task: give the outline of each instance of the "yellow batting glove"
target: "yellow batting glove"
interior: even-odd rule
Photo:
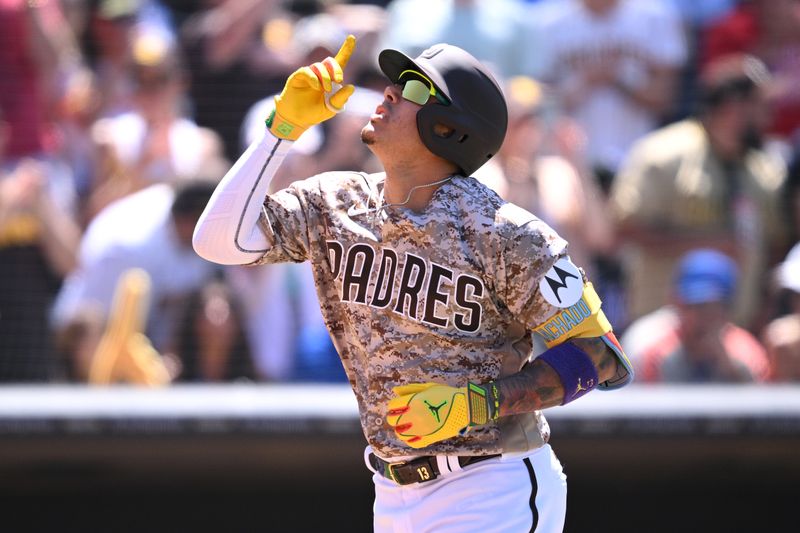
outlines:
[[[423,448],[437,442],[460,435],[466,427],[484,424],[495,417],[491,417],[487,391],[484,387],[470,383],[467,387],[459,388],[433,383],[407,385],[395,387],[393,391],[397,396],[389,401],[387,421],[401,440],[413,448]]]
[[[267,126],[271,133],[280,139],[295,140],[308,128],[331,118],[337,113],[343,110],[345,104],[354,91],[354,85],[342,85],[344,70],[355,48],[356,39],[349,34],[334,58],[329,57],[322,61],[301,68],[290,75],[281,94],[275,97],[275,109],[266,121]]]

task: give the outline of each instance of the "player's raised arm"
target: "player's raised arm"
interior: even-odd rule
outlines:
[[[301,68],[290,75],[281,94],[275,97],[275,108],[266,120],[267,128],[264,135],[250,146],[225,175],[218,186],[198,222],[193,235],[193,246],[198,255],[210,261],[222,264],[249,264],[258,260],[272,247],[272,241],[258,225],[262,207],[272,178],[294,141],[308,128],[331,118],[342,109],[354,90],[352,85],[341,85],[344,79],[344,70],[355,47],[355,36],[349,35],[335,57]]]

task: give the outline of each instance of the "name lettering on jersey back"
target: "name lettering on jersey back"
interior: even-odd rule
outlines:
[[[369,306],[378,309],[391,308],[394,312],[423,323],[444,328],[448,327],[451,321],[459,331],[474,332],[479,329],[483,313],[483,309],[479,301],[484,295],[484,286],[481,279],[464,273],[459,273],[409,252],[403,253],[402,259],[394,249],[385,247],[377,251],[370,245],[365,243],[353,244],[347,251],[339,241],[327,241],[327,250],[331,272],[334,278],[341,278],[341,300]],[[455,308],[449,311],[452,297]],[[369,283],[374,277],[374,284]]]

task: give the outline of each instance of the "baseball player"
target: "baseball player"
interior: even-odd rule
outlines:
[[[354,89],[341,83],[356,40],[350,35],[335,56],[292,73],[267,120],[265,135],[246,150],[220,183],[194,231],[194,250],[209,260],[224,264],[257,264],[311,260],[323,315],[355,394],[368,447],[364,457],[375,482],[374,530],[414,532],[562,531],[566,505],[566,483],[560,464],[547,443],[550,430],[540,410],[570,402],[596,388],[619,388],[632,378],[631,366],[615,338],[592,286],[567,254],[567,243],[535,216],[501,198],[469,176],[499,150],[507,127],[507,110],[502,92],[488,70],[464,50],[445,44],[434,45],[414,59],[392,49],[380,52],[379,65],[389,81],[380,103],[360,136],[381,162],[386,172],[369,175],[357,172],[322,173],[267,196],[269,180],[304,129],[335,116]],[[534,336],[547,348],[532,361]]]

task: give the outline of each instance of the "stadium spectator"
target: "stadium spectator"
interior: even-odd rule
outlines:
[[[74,265],[80,230],[75,217],[76,199],[71,166],[61,163],[57,157],[59,141],[54,124],[57,105],[64,96],[65,78],[79,65],[80,57],[77,45],[66,22],[59,2],[27,2],[23,0],[1,0],[0,6],[0,156],[0,381],[44,381],[57,379],[63,375],[49,333],[47,313],[63,277]]]
[[[524,11],[517,0],[440,0],[433,2],[426,0],[396,0],[387,6],[387,18],[384,41],[380,47],[404,50],[412,56],[416,56],[433,43],[444,42],[461,47],[492,68],[499,78],[526,73],[527,55],[534,52],[527,40]]]
[[[577,120],[588,136],[587,157],[605,190],[609,186],[620,164],[633,142],[656,127],[675,102],[677,75],[686,58],[685,40],[680,18],[670,5],[660,0],[643,1],[625,0],[567,0],[551,4],[543,21],[537,22],[544,37],[540,42],[541,70],[534,76],[553,85],[565,110]]]
[[[132,110],[135,87],[135,81],[133,77],[132,48],[134,37],[144,28],[168,35],[171,39],[175,38],[170,14],[158,0],[100,0],[90,4],[87,15],[88,32],[82,39],[88,61],[96,75],[98,90],[98,105],[101,116],[112,116]]]
[[[203,177],[172,184],[153,185],[110,204],[93,219],[81,241],[78,267],[70,273],[59,293],[54,312],[54,323],[75,379],[85,380],[96,345],[112,304],[115,289],[121,274],[132,268],[141,268],[149,275],[152,285],[146,333],[156,350],[163,353],[173,347],[182,299],[206,284],[214,274],[214,266],[198,257],[191,249],[191,237],[193,228],[216,183]]]
[[[701,2],[694,0],[668,0],[680,14],[686,25],[692,27],[704,28],[710,24],[715,22],[727,14],[735,7],[738,0],[705,0]]]
[[[195,122],[185,116],[186,80],[182,62],[174,41],[168,34],[154,27],[140,27],[133,38],[132,47],[134,91],[131,111],[99,120],[93,127],[92,134],[102,158],[97,182],[88,201],[86,217],[89,221],[97,212],[114,200],[152,184],[194,175],[201,171],[211,176],[216,168],[222,176],[226,163],[222,154],[222,145],[218,135],[211,130],[199,127]]]
[[[687,45],[687,57],[679,76],[679,86],[673,106],[672,112],[665,118],[667,122],[677,121],[693,114],[694,110],[696,87],[699,69],[701,47],[699,43],[707,28],[729,13],[736,6],[737,0],[707,0],[700,2],[693,0],[667,0],[678,12],[683,22]]]
[[[64,77],[62,94],[57,102],[53,113],[54,121],[54,131],[56,138],[56,148],[52,157],[59,161],[65,173],[71,176],[78,198],[77,213],[83,213],[83,203],[94,185],[97,166],[97,157],[96,146],[92,139],[91,129],[98,117],[100,99],[93,71],[85,65],[79,64]]]
[[[800,137],[797,138],[794,148],[794,153],[790,163],[786,183],[786,193],[784,197],[784,207],[789,224],[790,242],[800,242]]]
[[[180,382],[214,382],[251,381],[256,378],[247,340],[243,330],[242,312],[229,284],[223,278],[211,282],[197,290],[187,298],[178,319],[178,333],[173,351],[179,363],[176,380]]]
[[[227,267],[227,275],[236,298],[242,303],[244,330],[251,347],[252,357],[258,379],[262,381],[305,382],[333,382],[346,380],[345,374],[322,318],[313,281],[312,271],[304,264],[287,263],[267,266],[257,269],[242,267]]]
[[[766,63],[774,78],[770,95],[773,111],[768,133],[782,139],[790,139],[795,135],[800,135],[800,4],[795,0],[744,0],[730,14],[707,29],[703,39],[702,59],[706,64],[726,55],[737,53],[747,53],[757,56]]]
[[[291,32],[291,17],[276,0],[205,0],[200,3],[203,8],[189,16],[180,30],[182,47],[185,53],[191,81],[190,94],[193,105],[193,116],[199,125],[213,129],[222,137],[227,158],[233,160],[239,155],[239,128],[248,108],[266,94],[279,90],[283,79],[291,69],[283,62],[287,54],[269,52],[274,48],[286,48]]]
[[[546,88],[532,78],[519,76],[508,80],[504,88],[509,111],[509,124],[506,137],[497,159],[507,184],[507,191],[504,198],[534,213],[550,225],[570,242],[570,256],[577,264],[586,265],[591,270],[592,258],[599,253],[605,253],[611,246],[613,238],[613,223],[604,208],[603,195],[590,175],[582,171],[587,168],[580,160],[579,147],[566,147],[564,143],[584,142],[583,139],[564,139],[562,143],[547,142],[547,138],[563,137],[563,132],[551,131],[560,127],[558,118],[545,118]],[[590,277],[595,278],[592,272],[587,272]],[[565,151],[570,158],[562,156]]]
[[[660,324],[645,316],[649,329],[647,342],[634,344],[641,347],[641,353],[631,356],[637,367],[637,379],[646,382],[679,383],[730,382],[762,382],[768,378],[769,366],[764,348],[750,333],[734,325],[729,318],[730,304],[736,291],[737,273],[735,261],[719,252],[708,249],[698,249],[683,256],[677,268],[673,283],[672,307],[660,311]]]
[[[766,327],[762,337],[769,356],[771,368],[771,379],[777,382],[800,381],[800,243],[797,243],[792,249],[777,270],[778,287],[784,294],[787,301],[788,313],[773,320]]]
[[[140,9],[140,3],[134,0],[118,2],[104,0],[97,5],[90,15],[87,52],[96,78],[99,113],[103,116],[112,116],[131,109],[134,89],[131,68],[131,39]]]
[[[53,150],[52,120],[50,110],[58,94],[57,88],[62,67],[78,52],[64,19],[58,2],[32,2],[24,0],[1,0],[0,5],[0,106],[13,133],[7,140],[5,158],[12,160],[30,156],[40,156]]]
[[[49,167],[35,160],[26,158],[13,163],[3,159],[4,149],[13,133],[9,123],[4,121],[0,107],[0,382],[52,381],[63,377],[63,369],[59,363],[50,333],[48,318],[49,309],[63,277],[75,267],[80,232],[73,210],[75,200],[71,182],[61,174],[48,172]]]
[[[298,268],[294,265],[286,265],[286,269],[279,268],[249,269],[241,267],[227,267],[226,274],[237,300],[241,302],[242,316],[242,329],[250,347],[255,372],[259,381],[269,382],[290,381],[294,373],[294,366],[296,359],[296,345],[299,325],[298,318],[308,325],[321,324],[321,319],[314,315],[301,315],[295,312],[293,298],[298,292],[289,290],[287,269]]]
[[[768,267],[781,256],[786,226],[779,203],[785,172],[784,161],[760,148],[766,111],[764,95],[769,79],[764,64],[752,56],[729,56],[709,65],[701,76],[701,110],[698,116],[669,125],[646,136],[633,147],[613,187],[611,200],[623,242],[627,281],[627,295],[632,316],[639,317],[658,308],[664,300],[669,284],[670,274],[680,256],[688,250],[703,247],[716,248],[735,258],[742,273],[733,315],[738,324],[757,329]]]

